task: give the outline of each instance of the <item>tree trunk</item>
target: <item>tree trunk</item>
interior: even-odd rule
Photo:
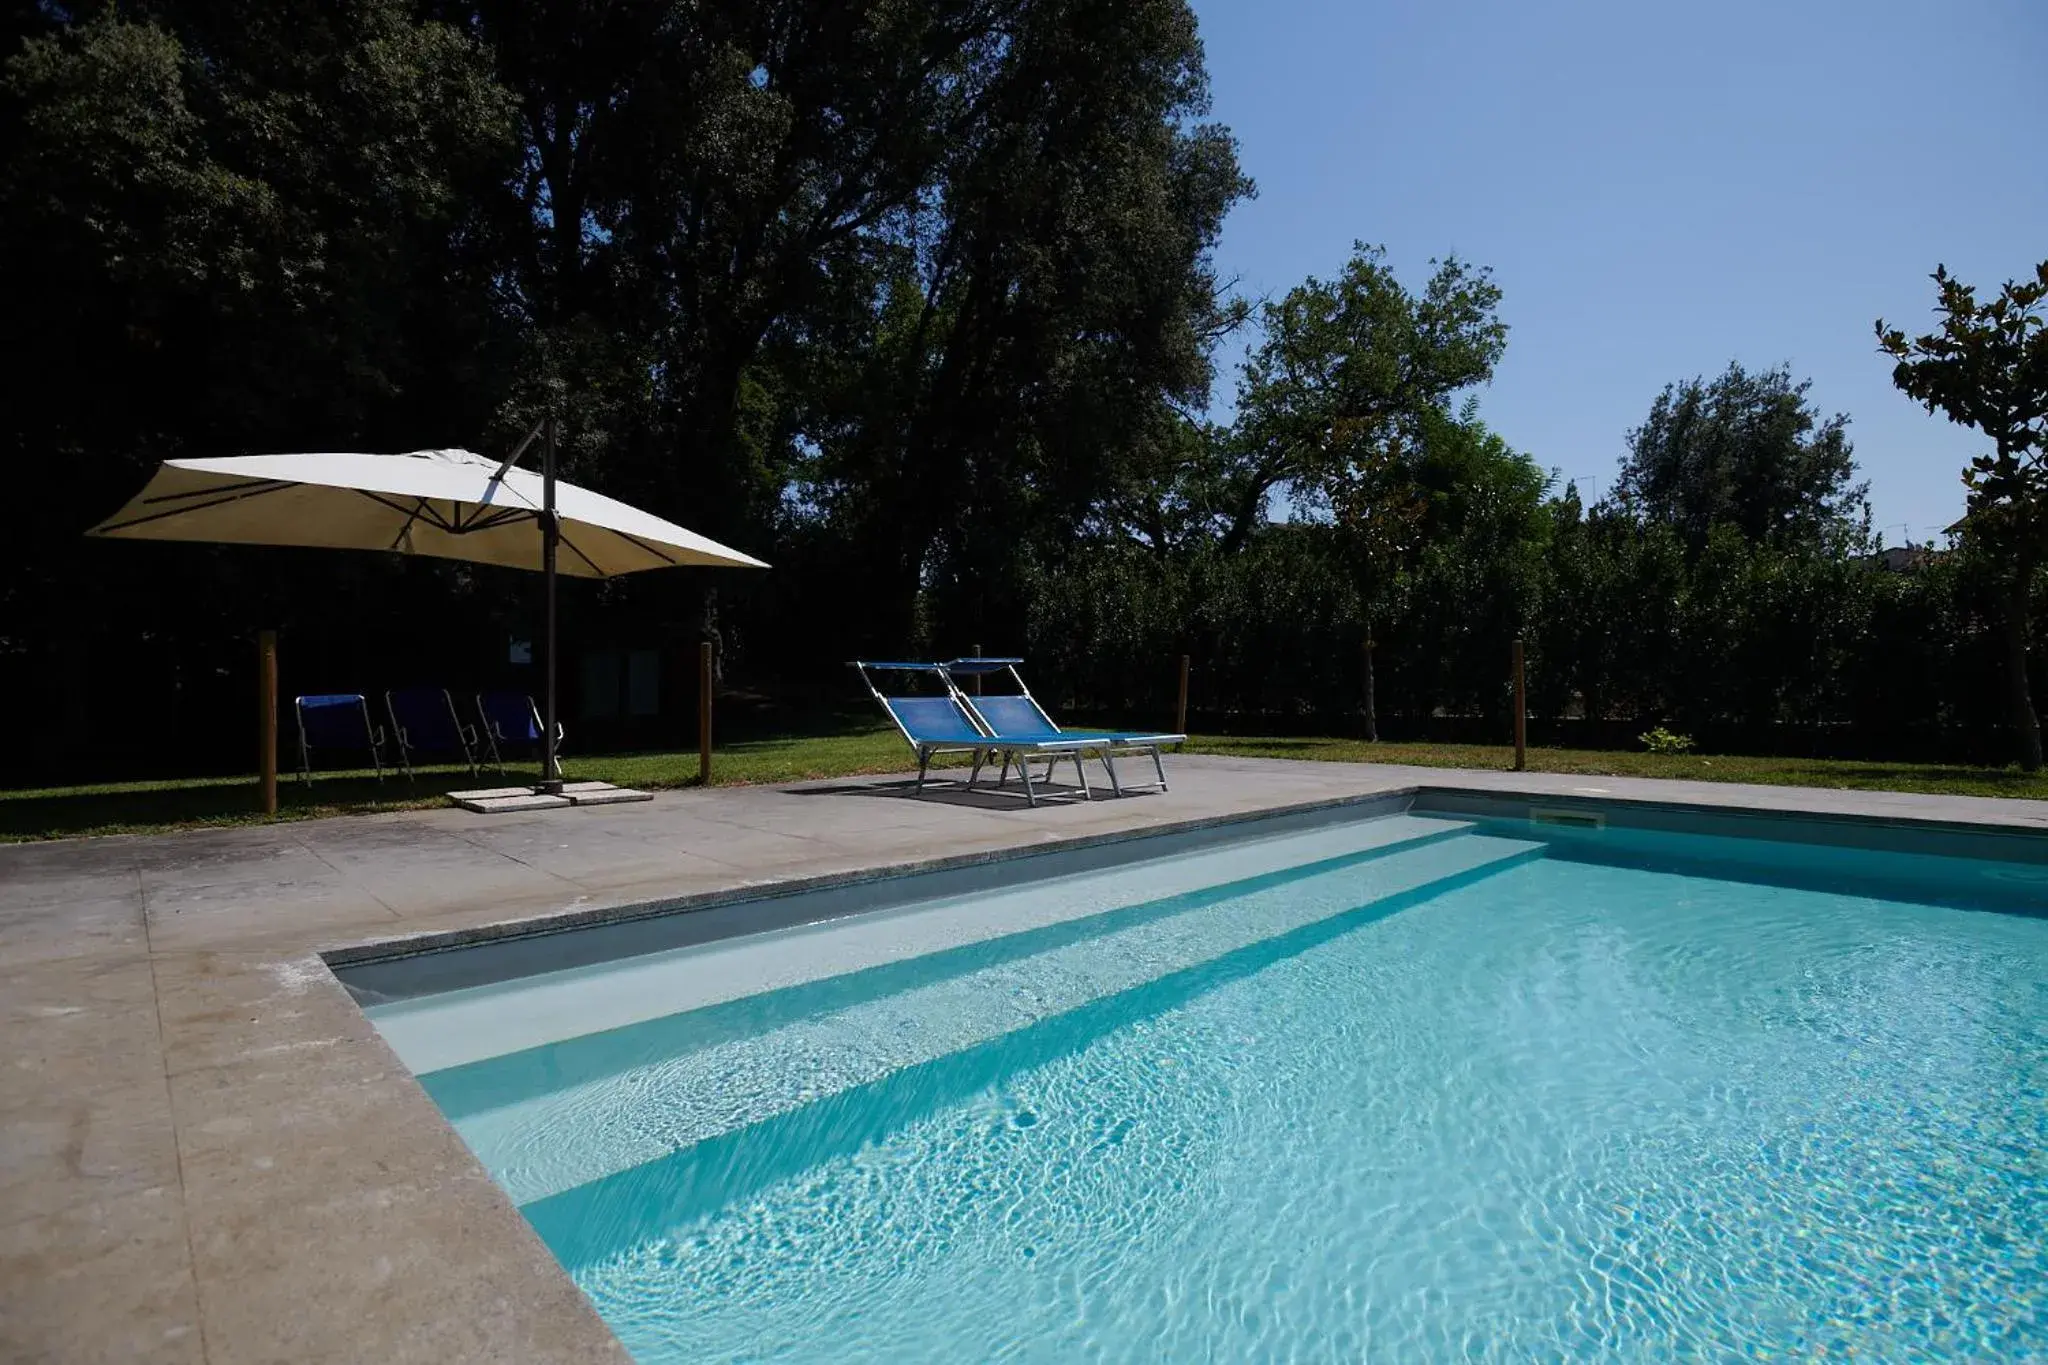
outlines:
[[[2029,575],[2021,571],[2008,591],[2004,614],[2004,632],[2006,645],[2008,696],[2012,724],[2019,742],[2021,767],[2028,772],[2037,772],[2043,765],[2042,741],[2038,717],[2032,701],[2028,672],[2029,634]]]

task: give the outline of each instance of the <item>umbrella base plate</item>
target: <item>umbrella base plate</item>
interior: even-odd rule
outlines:
[[[565,808],[574,804],[568,797],[541,794],[530,788],[512,788],[449,793],[450,799],[463,808],[478,813],[498,813]]]
[[[651,793],[600,782],[574,782],[563,785],[563,796],[576,805],[605,805],[649,801],[653,799]]]
[[[458,806],[477,813],[498,813],[552,809],[584,805],[606,805],[653,800],[650,793],[599,782],[573,782],[564,784],[560,795],[542,792],[532,786],[517,786],[449,792],[448,797]]]

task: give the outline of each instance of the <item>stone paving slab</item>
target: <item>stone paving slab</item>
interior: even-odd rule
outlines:
[[[576,806],[614,805],[652,801],[651,793],[598,781],[563,783],[559,794],[544,793],[530,786],[466,790],[446,793],[462,809],[481,814],[497,814],[554,809]]]
[[[1648,801],[1815,815],[1859,815],[2027,830],[2048,830],[2048,802],[1186,756],[1169,760],[1170,792],[1028,806],[1012,797],[941,789],[917,799],[901,779],[672,792],[632,805],[477,816],[453,809],[182,834],[1,846],[0,851],[0,1285],[0,1361],[624,1361],[616,1340],[328,971],[320,951],[425,933],[450,935],[801,878],[857,873],[1420,787]]]
[[[565,808],[578,804],[565,796],[528,791],[503,795],[464,797],[456,797],[457,804],[473,813],[496,814]]]
[[[154,1365],[196,1365],[205,1360],[179,1186],[175,1181],[0,1225],[0,1355],[11,1361],[150,1362]]]
[[[634,789],[604,785],[599,789],[565,793],[575,806],[587,806],[616,805],[651,801],[653,797],[651,793]]]

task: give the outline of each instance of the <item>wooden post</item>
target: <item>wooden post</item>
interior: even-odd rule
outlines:
[[[712,735],[714,659],[712,642],[706,640],[700,644],[699,675],[700,785],[709,786],[712,774]]]
[[[1365,739],[1369,742],[1377,742],[1376,699],[1376,683],[1374,653],[1376,645],[1369,632],[1363,644],[1363,700]]]
[[[1187,724],[1191,662],[1191,656],[1184,654],[1180,658],[1178,700],[1176,718],[1175,733],[1187,734]]]
[[[266,629],[258,632],[259,672],[259,758],[261,796],[264,814],[275,816],[278,809],[278,754],[277,635],[275,630]]]
[[[1524,658],[1524,642],[1518,637],[1513,643],[1512,657],[1513,667],[1515,771],[1524,771],[1526,766],[1526,700]]]

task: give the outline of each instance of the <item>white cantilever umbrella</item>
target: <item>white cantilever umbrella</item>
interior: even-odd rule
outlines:
[[[400,454],[312,453],[166,461],[131,502],[87,532],[93,536],[393,551],[535,570],[546,576],[544,781],[559,783],[556,743],[555,574],[598,578],[670,566],[768,567],[763,562],[644,511],[554,478],[554,426],[544,422],[503,462],[463,450],[430,450]],[[545,431],[543,467],[538,474],[515,467],[514,461]]]

